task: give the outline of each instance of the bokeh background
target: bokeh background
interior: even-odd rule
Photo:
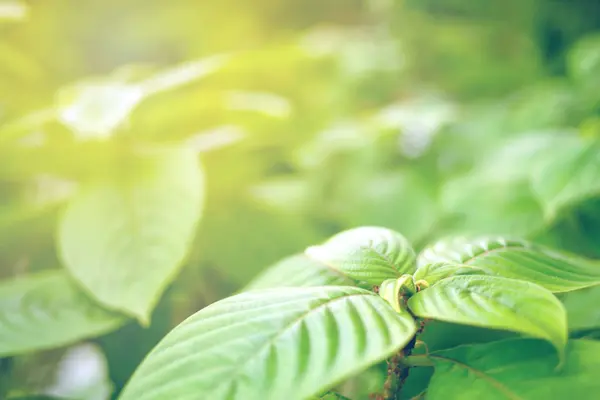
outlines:
[[[181,268],[162,293],[147,327],[132,320],[101,336],[53,349],[7,355],[0,360],[0,398],[13,394],[44,393],[76,399],[113,399],[147,352],[176,324],[206,305],[239,291],[269,266],[341,230],[361,225],[382,225],[404,233],[418,249],[446,235],[494,233],[523,237],[592,258],[600,257],[600,151],[595,141],[600,133],[600,3],[595,0],[286,0],[159,1],[155,0],[0,0],[0,277],[7,289],[14,278],[63,267],[56,233],[63,210],[82,185],[97,178],[123,174],[127,167],[113,162],[130,146],[164,146],[181,143],[197,153],[205,175],[203,212]],[[379,383],[378,369],[370,377],[348,382],[342,391],[359,399]],[[439,348],[467,337],[448,327],[438,335]],[[572,184],[578,187],[567,196],[559,188]],[[582,158],[586,163],[583,172],[574,167]],[[598,291],[585,294],[600,301]]]

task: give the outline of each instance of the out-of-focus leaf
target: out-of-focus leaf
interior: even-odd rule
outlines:
[[[245,285],[267,267],[284,257],[297,252],[310,244],[323,239],[313,226],[304,219],[296,215],[284,214],[259,205],[254,202],[238,198],[234,201],[230,200],[225,202],[218,198],[210,198],[211,193],[209,186],[206,212],[194,247],[191,261],[217,269],[233,282],[240,287]],[[244,251],[232,251],[232,243],[243,243]],[[211,180],[209,174],[207,181],[210,186]]]
[[[452,179],[445,183],[441,192],[441,201],[444,211],[450,215],[455,215],[461,218],[452,230],[464,234],[486,234],[493,233],[527,237],[539,232],[545,225],[543,208],[531,186],[531,174],[540,161],[544,161],[544,155],[561,148],[573,140],[573,133],[565,131],[546,131],[529,134],[496,144],[486,150],[474,168],[466,175]]]
[[[23,20],[27,15],[29,11],[28,6],[24,3],[18,0],[4,0],[0,2],[0,22],[4,21],[17,20]]]
[[[223,56],[214,57],[184,64],[158,73],[140,82],[128,82],[127,76],[117,73],[109,78],[84,82],[62,89],[57,96],[57,107],[59,111],[59,120],[73,130],[76,136],[82,139],[95,138],[105,138],[109,137],[128,120],[129,116],[142,100],[157,93],[174,89],[202,78],[219,69],[229,57]]]
[[[592,399],[600,388],[597,372],[600,367],[600,343],[587,340],[576,340],[569,342],[564,365],[560,370],[556,370],[557,358],[556,354],[546,342],[530,339],[514,339],[485,344],[462,346],[434,353],[429,357],[435,364],[435,371],[427,392],[427,398],[433,400],[456,400],[468,398],[477,398],[495,400],[528,400],[573,398]]]
[[[261,183],[251,188],[251,195],[259,201],[279,210],[279,211],[291,214],[297,214],[307,210],[311,203],[311,195],[313,194],[310,190],[310,186],[306,179],[298,178],[285,178],[269,180]]]
[[[555,218],[560,211],[569,206],[574,205],[595,196],[600,196],[600,140],[587,141],[575,139],[565,143],[561,147],[557,148],[539,163],[533,176],[532,187],[535,193],[543,203],[547,219],[551,220]]]
[[[479,176],[468,176],[466,177],[450,181],[443,188],[441,201],[444,209],[449,215],[455,215],[460,218],[454,230],[466,234],[483,234],[491,232],[497,232],[501,234],[521,236],[528,236],[540,230],[544,225],[542,209],[530,189],[527,180],[500,180],[484,179]]]
[[[117,328],[124,323],[125,317],[106,311],[86,297],[63,271],[49,271],[29,275],[24,277],[1,281],[0,286],[0,317],[2,321],[0,325],[0,356],[14,355],[66,345],[82,339],[101,335]]]
[[[428,185],[433,185],[421,176],[406,170],[387,172],[377,172],[353,182],[344,190],[342,202],[348,203],[348,209],[343,214],[344,221],[347,221],[349,225],[358,225],[385,226],[400,232],[413,242],[421,239],[433,229],[439,217],[437,202],[431,189]]]
[[[267,288],[288,287],[327,286],[353,286],[354,282],[340,272],[309,258],[305,255],[301,253],[286,258],[276,263],[268,268],[246,286],[245,290],[263,289]]]
[[[505,129],[509,132],[517,133],[535,131],[543,129],[552,129],[571,126],[574,121],[574,116],[577,115],[578,107],[576,94],[571,85],[565,81],[543,81],[517,93],[507,102],[508,112],[506,116]]]
[[[600,299],[600,287],[597,286],[567,293],[562,299],[568,315],[568,319],[569,329],[573,331],[582,331],[600,328]]]
[[[431,287],[416,294],[409,299],[408,306],[414,315],[424,318],[518,332],[528,336],[545,339],[551,342],[562,356],[568,337],[566,312],[562,304],[553,294],[542,287],[532,283],[508,278],[476,275],[474,276],[457,276],[443,279]]]
[[[92,183],[84,187],[71,201],[60,223],[58,243],[61,256],[67,268],[80,284],[97,300],[108,307],[125,312],[146,324],[150,313],[164,289],[176,275],[193,237],[201,212],[203,200],[203,176],[195,153],[188,150],[175,148],[138,153],[122,173],[105,180]]]
[[[570,75],[577,81],[586,92],[594,96],[598,99],[597,91],[600,86],[600,35],[596,34],[584,38],[574,46],[569,55],[568,62]]]
[[[104,139],[109,137],[126,121],[130,114],[143,98],[144,94],[140,87],[132,84],[107,80],[94,82],[82,83],[62,89],[57,96],[59,119],[62,123],[71,128],[76,136],[82,140],[99,138]]]
[[[589,260],[548,249],[525,241],[497,237],[465,238],[458,237],[451,240],[442,240],[423,250],[418,257],[419,269],[433,263],[446,263],[465,264],[466,266],[479,268],[482,273],[529,281],[540,285],[553,292],[566,292],[600,284],[600,265]]]
[[[386,279],[396,278],[404,274],[409,274],[415,271],[415,254],[410,244],[405,237],[394,231],[379,227],[361,227],[348,230],[335,235],[321,245],[308,247],[305,252],[309,257],[328,266],[333,269],[355,280],[376,286]]]
[[[230,109],[235,110],[255,111],[275,118],[285,118],[289,116],[292,111],[291,104],[287,99],[272,93],[252,92],[245,92],[238,91],[227,93],[226,102]]]
[[[199,132],[188,139],[186,143],[188,147],[201,153],[217,150],[237,143],[244,139],[246,135],[243,129],[235,126],[225,125],[205,131]]]
[[[248,292],[220,301],[202,310],[178,326],[150,353],[121,394],[120,400],[162,399],[166,396],[177,398],[189,396],[251,400],[282,399],[301,400],[326,390],[345,378],[391,355],[409,341],[416,331],[414,320],[408,313],[399,314],[376,295],[361,288],[331,287],[273,289]]]
[[[13,139],[19,138],[36,131],[43,127],[43,125],[56,119],[56,111],[52,109],[46,109],[33,112],[23,117],[0,126],[0,145]]]
[[[159,72],[141,82],[141,88],[145,95],[149,95],[168,90],[172,90],[203,78],[220,69],[231,59],[231,55],[217,55],[207,58],[188,62]]]

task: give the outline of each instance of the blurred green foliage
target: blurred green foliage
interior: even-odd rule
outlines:
[[[166,332],[193,312],[244,287],[266,267],[342,229],[360,225],[383,225],[406,234],[418,250],[433,239],[452,234],[492,233],[524,237],[593,258],[600,258],[600,36],[599,3],[585,0],[562,2],[547,0],[441,1],[345,0],[173,2],[150,0],[30,1],[0,0],[0,275],[3,287],[13,287],[13,281],[66,268],[86,295],[98,301],[96,288],[105,288],[98,305],[150,322],[145,328],[132,321],[96,340],[103,352],[109,377],[115,397],[141,359]],[[56,357],[48,357],[41,347],[25,352],[3,352],[0,367],[0,396],[41,393],[59,378]],[[152,180],[151,161],[138,154],[174,148],[192,149],[203,170],[171,171],[175,177],[162,186]],[[33,329],[13,313],[36,313],[36,302],[68,307],[61,298],[29,302],[27,295],[0,296],[0,317],[26,329]],[[81,194],[100,182],[109,188],[106,203],[95,198],[77,214],[76,229],[66,236],[56,232]],[[140,290],[150,299],[144,306],[157,304],[149,320],[117,300],[127,289]],[[586,298],[571,298],[579,326],[589,332],[599,327],[598,316],[585,309]],[[348,381],[341,391],[362,400],[382,373],[376,369],[368,382]],[[452,328],[439,324],[428,333],[435,348],[445,348]],[[53,333],[79,340],[99,334],[94,330],[73,332],[59,324]],[[465,327],[464,342],[495,339],[493,334]],[[204,200],[188,207],[184,197],[173,203],[170,199],[198,189]],[[112,218],[131,193],[134,217]],[[417,375],[408,382],[417,394],[421,386]],[[598,297],[597,290],[569,295]],[[196,226],[193,236],[184,225],[186,219]],[[148,281],[158,268],[167,272]],[[200,171],[206,183],[193,178]]]

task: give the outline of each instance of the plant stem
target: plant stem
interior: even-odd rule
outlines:
[[[404,348],[391,358],[388,364],[387,378],[384,385],[383,400],[400,400],[400,393],[401,389],[409,375],[410,366],[405,365],[402,361],[404,358],[409,356],[414,348],[416,341],[416,334]]]
[[[384,384],[383,395],[376,395],[375,400],[399,400],[401,390],[409,375],[410,368],[416,366],[431,366],[431,361],[425,357],[415,356],[411,356],[417,342],[417,338],[424,331],[427,320],[419,320],[419,327],[416,333],[406,346],[391,358],[388,362],[387,378]],[[421,365],[415,365],[411,362],[405,362],[409,360],[413,361],[414,357],[418,357],[417,362],[421,362]]]

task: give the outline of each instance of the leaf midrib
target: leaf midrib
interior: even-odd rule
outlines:
[[[216,390],[225,385],[231,385],[240,374],[248,363],[253,359],[259,356],[267,349],[271,346],[282,336],[292,329],[311,314],[329,306],[338,301],[346,300],[351,297],[360,296],[373,296],[368,293],[353,293],[351,294],[347,294],[325,302],[314,308],[308,310],[290,322],[275,335],[261,346],[258,350],[251,352],[249,356],[236,364],[236,368],[232,370],[229,375],[230,379],[226,382],[222,382],[215,386],[213,390]]]
[[[464,264],[471,265],[467,263],[469,263],[481,257],[497,252],[503,251],[509,249],[515,251],[525,251],[530,248],[525,245],[513,245],[509,246],[504,246],[492,249],[485,250],[482,252],[476,255],[474,255],[467,259],[461,262]]]

